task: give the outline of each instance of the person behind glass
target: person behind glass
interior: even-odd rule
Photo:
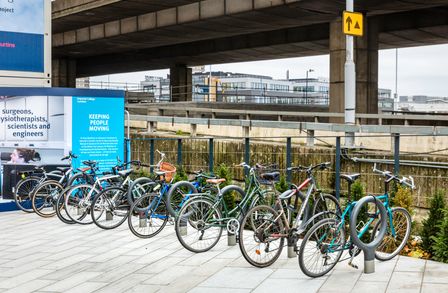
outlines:
[[[34,160],[38,160],[41,158],[40,157],[39,153],[35,152],[35,150],[27,148],[16,148],[11,154],[11,159],[8,163],[21,164],[30,163],[28,162]]]

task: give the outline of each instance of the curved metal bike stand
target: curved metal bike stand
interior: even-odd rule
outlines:
[[[381,201],[377,200],[374,196],[365,196],[358,201],[354,207],[351,214],[350,219],[350,233],[351,239],[356,246],[363,250],[364,254],[364,273],[369,274],[375,272],[375,251],[377,247],[382,241],[385,236],[387,227],[387,213],[385,208]],[[358,234],[356,228],[356,224],[357,217],[361,211],[361,209],[364,205],[369,203],[375,203],[380,213],[381,227],[377,236],[373,241],[367,244],[363,242],[359,239]]]

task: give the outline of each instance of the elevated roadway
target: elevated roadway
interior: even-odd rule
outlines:
[[[324,0],[216,0],[196,1],[179,0],[167,1],[159,0],[143,1],[103,0],[56,0],[53,4],[53,54],[55,58],[67,58],[76,60],[76,77],[141,70],[169,68],[177,64],[192,66],[196,65],[304,56],[329,53],[330,23],[339,17],[345,5],[345,1]],[[448,0],[423,0],[407,1],[367,0],[357,2],[356,10],[364,12],[370,20],[378,22],[379,48],[402,47],[446,43],[448,39]]]

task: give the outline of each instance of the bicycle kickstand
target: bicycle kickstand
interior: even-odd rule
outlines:
[[[357,246],[354,246],[352,250],[352,254],[349,263],[348,261],[348,265],[356,269],[358,269],[358,266],[354,263],[353,262],[353,261],[355,257],[358,253],[359,249]]]

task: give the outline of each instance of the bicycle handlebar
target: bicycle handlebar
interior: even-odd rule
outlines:
[[[301,165],[294,167],[290,167],[286,169],[289,171],[296,171],[301,172],[305,171],[309,173],[315,169],[323,170],[326,169],[330,168],[331,164],[331,162],[325,162],[319,164],[308,166],[310,167],[301,166]]]
[[[66,156],[62,158],[61,157],[61,161],[67,160],[68,159],[75,158],[75,159],[79,157],[70,151],[68,152],[70,153]]]
[[[415,189],[415,187],[414,180],[412,176],[407,177],[403,176],[402,177],[401,179],[398,177],[394,175],[389,171],[384,171],[377,169],[376,164],[375,162],[374,164],[373,171],[382,175],[387,178],[388,181],[393,180],[400,183],[400,184],[405,185],[411,188],[411,189]]]

